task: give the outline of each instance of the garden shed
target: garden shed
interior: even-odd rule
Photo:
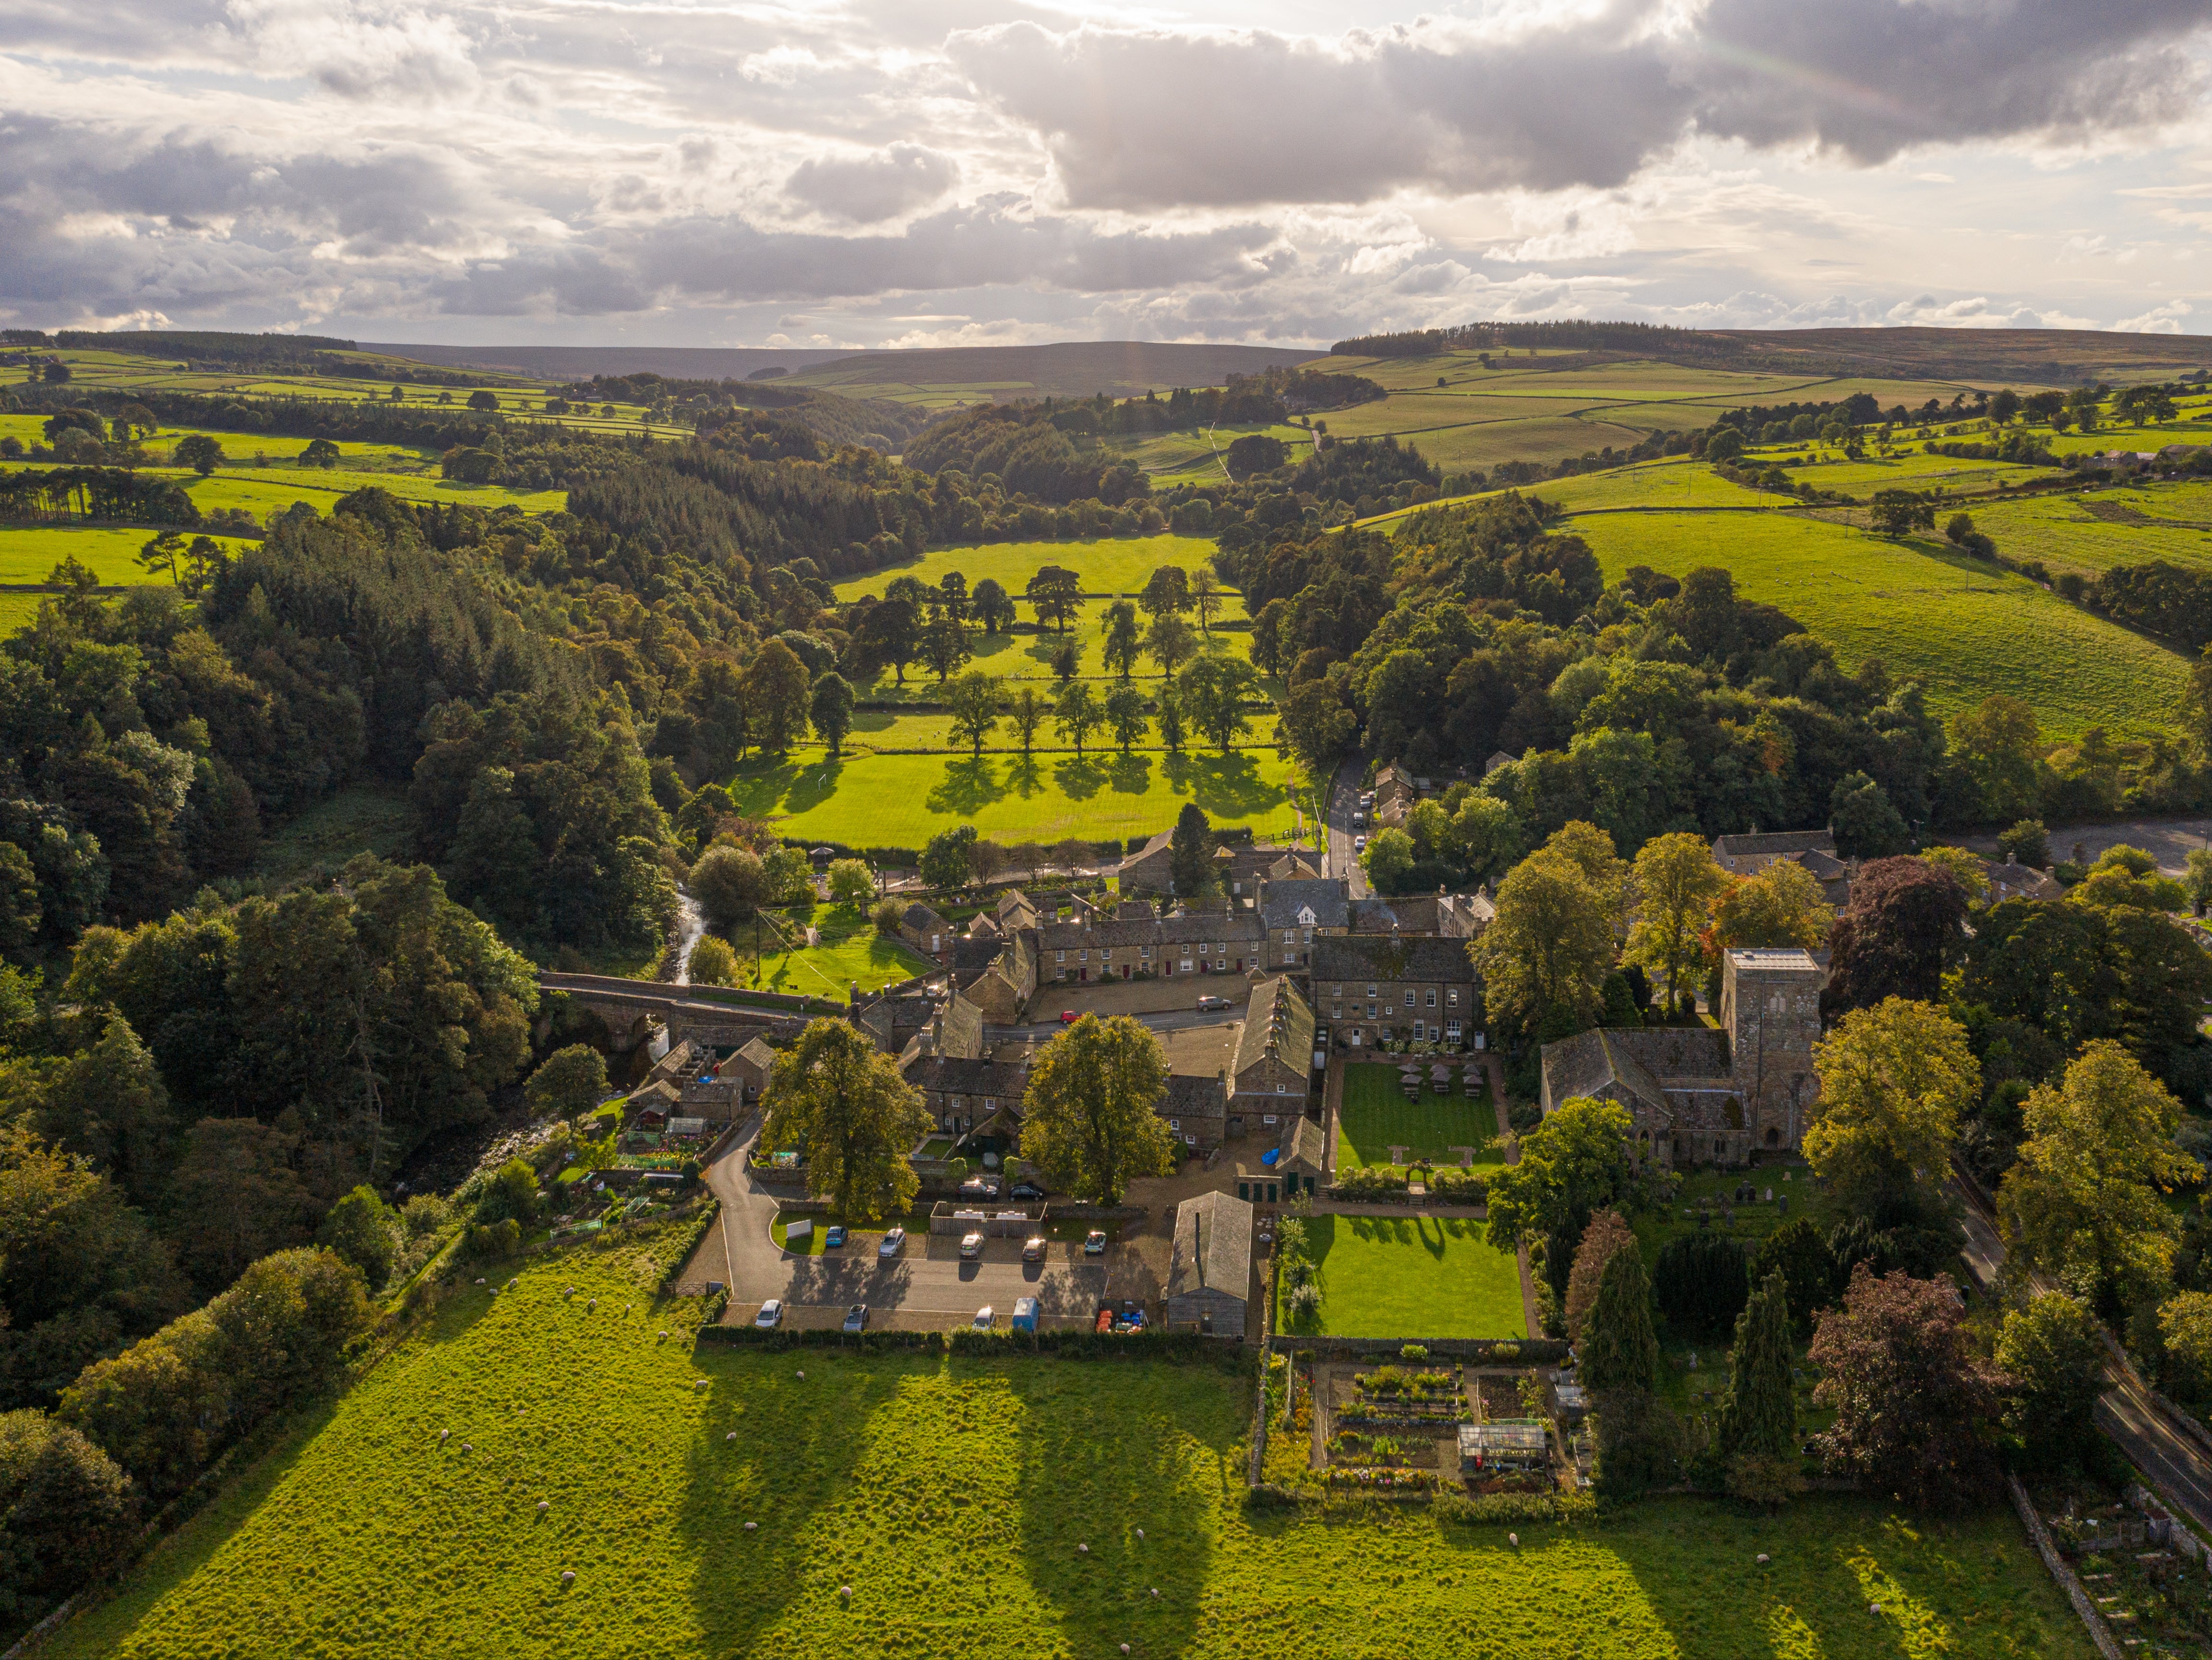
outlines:
[[[1167,1289],[1167,1317],[1170,1329],[1206,1330],[1218,1335],[1243,1336],[1251,1279],[1253,1205],[1225,1193],[1211,1192],[1182,1201],[1176,1208],[1172,1259]]]
[[[1549,1441],[1547,1427],[1540,1420],[1504,1420],[1461,1426],[1457,1431],[1462,1472],[1541,1470],[1549,1465]]]

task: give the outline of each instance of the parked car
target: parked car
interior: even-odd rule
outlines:
[[[844,1225],[832,1225],[827,1229],[824,1240],[825,1249],[836,1249],[843,1247],[847,1242],[847,1231]]]
[[[972,1329],[978,1330],[989,1330],[993,1329],[994,1319],[994,1311],[993,1306],[986,1304],[980,1308],[976,1312],[972,1323]]]
[[[960,1242],[959,1253],[962,1259],[973,1260],[981,1257],[984,1243],[984,1235],[979,1231],[970,1231],[964,1235]]]
[[[771,1299],[763,1302],[753,1323],[756,1329],[770,1329],[781,1325],[784,1313],[784,1304],[779,1299]]]
[[[1231,1001],[1228,997],[1214,994],[1203,994],[1197,999],[1195,1006],[1199,1012],[1226,1011],[1232,1006]]]
[[[1060,1023],[1065,1025],[1073,1025],[1079,1018],[1076,1011],[1064,1009],[1060,1014]]]
[[[988,1177],[972,1177],[962,1182],[958,1190],[962,1197],[997,1198],[1000,1185],[997,1178]]]
[[[846,1333],[860,1333],[866,1328],[868,1316],[868,1306],[864,1303],[856,1303],[849,1307],[844,1317],[841,1329]]]
[[[878,1257],[882,1259],[895,1258],[902,1253],[907,1235],[903,1227],[894,1227],[884,1235],[878,1249]]]
[[[1048,1243],[1047,1238],[1043,1236],[1031,1236],[1025,1243],[1023,1248],[1022,1256],[1024,1262],[1042,1262],[1045,1257]]]
[[[1368,837],[1364,834],[1354,837],[1354,849],[1356,853],[1364,851],[1368,844]]]
[[[1103,1254],[1107,1247],[1107,1235],[1103,1231],[1093,1229],[1087,1233],[1083,1248],[1086,1256],[1098,1256]]]
[[[1013,1199],[1026,1201],[1042,1201],[1047,1196],[1044,1189],[1032,1183],[1023,1181],[1016,1183],[1010,1189],[1008,1196]]]
[[[1351,816],[1351,824],[1355,828],[1364,826],[1367,821],[1367,814],[1363,811],[1355,811]]]

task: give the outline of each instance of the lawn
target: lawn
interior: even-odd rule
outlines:
[[[1030,581],[1043,566],[1054,565],[1077,572],[1086,594],[1135,596],[1157,567],[1173,564],[1190,572],[1209,565],[1216,546],[1211,538],[1164,534],[1147,537],[1109,538],[1083,541],[1033,541],[936,550],[836,585],[834,592],[841,601],[868,594],[880,595],[895,578],[908,575],[934,587],[949,570],[963,574],[970,591],[985,578],[995,578],[1027,609],[1021,597]]]
[[[979,760],[963,756],[858,754],[834,760],[811,745],[783,759],[749,762],[728,784],[745,816],[770,819],[779,835],[850,845],[920,848],[938,830],[972,823],[982,836],[1005,842],[1034,840],[1048,843],[1072,835],[1092,841],[1151,835],[1171,827],[1183,803],[1195,801],[1217,827],[1249,824],[1261,837],[1288,834],[1293,823],[1291,765],[1270,751],[1161,752],[1036,755],[988,752]]]
[[[817,930],[817,946],[789,951],[763,950],[756,965],[750,930],[742,923],[733,931],[732,942],[738,954],[738,985],[744,988],[842,999],[856,980],[866,991],[904,981],[934,966],[896,940],[878,935],[865,915],[848,904],[823,904],[777,914],[793,933],[811,923]]]
[[[1484,1223],[1457,1219],[1370,1217],[1347,1213],[1311,1217],[1305,1224],[1322,1294],[1320,1331],[1322,1335],[1407,1339],[1525,1337],[1527,1331],[1516,1256],[1486,1243]]]
[[[1413,1157],[1439,1166],[1459,1167],[1455,1146],[1472,1146],[1475,1169],[1502,1167],[1504,1160],[1498,1145],[1496,1111],[1486,1088],[1480,1097],[1436,1097],[1425,1087],[1419,1105],[1408,1102],[1401,1091],[1395,1066],[1354,1062],[1345,1068],[1336,1160],[1338,1170],[1352,1167],[1391,1168],[1390,1148],[1405,1146]]]
[[[1977,527],[1992,538],[2004,554],[2015,559],[2040,561],[2054,573],[2069,569],[2091,575],[2118,566],[2161,561],[2200,569],[2212,569],[2212,485],[2194,483],[2121,488],[1976,505],[1972,511]]]
[[[149,529],[104,526],[0,526],[0,583],[46,583],[56,566],[72,556],[93,571],[103,586],[126,586],[170,582],[167,571],[151,575],[136,562],[136,554],[159,533]],[[235,538],[216,538],[217,542],[234,554],[244,544]]]
[[[642,1253],[620,1246],[533,1260],[512,1293],[467,1288],[345,1397],[322,1409],[153,1554],[112,1599],[59,1631],[45,1656],[109,1660],[402,1660],[471,1654],[557,1660],[784,1655],[951,1660],[993,1632],[1006,1652],[1073,1660],[1297,1652],[1319,1657],[1630,1660],[1630,1657],[2082,1657],[2092,1651],[2005,1510],[1939,1521],[1896,1518],[1878,1501],[1823,1495],[1772,1517],[1698,1499],[1650,1500],[1601,1529],[1465,1527],[1394,1509],[1247,1512],[1241,1501],[1249,1381],[1208,1367],[690,1349],[688,1305],[653,1304]]]
[[[1638,563],[1677,575],[1699,564],[1729,569],[1743,596],[1776,605],[1832,647],[1847,670],[1879,657],[1894,680],[1919,679],[1934,709],[1949,714],[1999,690],[2021,698],[2034,708],[2046,737],[2072,737],[2095,725],[2118,733],[2168,728],[2177,717],[2188,685],[2186,660],[2162,647],[2082,611],[2033,582],[1961,555],[1933,537],[1903,544],[1802,514],[1715,514],[1655,513],[1589,514],[1568,521],[1598,555],[1609,581]]]
[[[1107,601],[1089,601],[1065,635],[1023,623],[1016,629],[987,635],[971,627],[969,636],[974,656],[967,668],[981,670],[1012,682],[1026,682],[1048,697],[1057,696],[1059,687],[1051,660],[1064,639],[1073,639],[1080,653],[1079,678],[1091,681],[1093,690],[1103,697],[1118,682],[1103,661]],[[902,683],[887,668],[870,680],[854,683],[863,701],[890,702],[938,700],[943,686],[933,672],[918,662],[908,666]],[[1237,600],[1231,598],[1224,609],[1238,626],[1228,627],[1218,617],[1208,632],[1191,629],[1200,653],[1250,657],[1251,635]],[[1133,677],[1148,693],[1157,693],[1162,680],[1156,660],[1141,655]],[[1263,678],[1260,684],[1264,690],[1274,684]]]

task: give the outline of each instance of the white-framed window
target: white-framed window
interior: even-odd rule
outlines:
[[[1152,954],[1152,948],[1148,946],[1140,948],[1140,957],[1149,958]]]
[[[1341,1005],[1332,1005],[1331,1015],[1332,1020],[1341,1020],[1343,1017]]]
[[[1437,992],[1433,987],[1427,990],[1425,996],[1425,1006],[1431,1008],[1436,1007],[1437,1003]]]
[[[1370,1019],[1378,1018],[1379,1015],[1379,1011],[1377,1004],[1370,1001],[1368,1006],[1367,1013]]]
[[[1416,992],[1410,988],[1404,993],[1404,1003],[1408,1009],[1416,1006]]]
[[[1313,929],[1310,927],[1303,929],[1303,942],[1310,946],[1313,939]]]
[[[1378,987],[1375,984],[1371,983],[1367,986],[1367,996],[1370,999],[1376,998],[1378,994]]]
[[[1456,1007],[1458,1004],[1458,991],[1455,988],[1446,991],[1446,1003],[1448,1007]]]
[[[1334,994],[1336,998],[1341,999],[1345,995],[1344,987],[1340,982],[1334,987]]]
[[[1424,1027],[1424,1023],[1418,1019],[1413,1024],[1413,1035],[1416,1042],[1424,1039],[1426,1035]]]
[[[1262,1122],[1265,1126],[1275,1126],[1279,1121],[1278,1115],[1264,1115]]]
[[[1064,948],[1055,951],[1055,963],[1064,964],[1067,958]]]
[[[1176,1119],[1170,1119],[1170,1127],[1171,1131],[1180,1133],[1179,1121]]]
[[[1110,962],[1112,954],[1111,948],[1103,948],[1102,952],[1102,961]]]
[[[1186,1146],[1195,1146],[1198,1140],[1194,1134],[1187,1134],[1183,1137]]]
[[[1445,1034],[1448,1039],[1456,1040],[1462,1036],[1461,1022],[1456,1019],[1452,1019],[1445,1022]]]
[[[1088,952],[1086,948],[1079,952],[1079,961],[1087,962]]]
[[[1287,1086],[1285,1083],[1279,1081],[1276,1085],[1276,1093],[1279,1095],[1287,1093]]]

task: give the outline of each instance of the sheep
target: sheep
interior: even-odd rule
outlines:
[[[1759,1553],[1756,1557],[1757,1563],[1763,1566],[1768,1564],[1771,1557],[1765,1553]]]
[[[439,1436],[439,1439],[441,1445],[450,1438],[451,1430],[441,1430]]]
[[[565,1585],[573,1583],[576,1577],[574,1570],[564,1571],[562,1576],[562,1583]]]
[[[538,1503],[537,1509],[541,1514],[550,1510],[550,1501],[542,1499]]]
[[[1079,1542],[1077,1548],[1079,1554],[1089,1554],[1089,1548],[1087,1543]]]
[[[744,1523],[744,1530],[748,1533],[757,1530],[757,1523],[749,1521]]]

